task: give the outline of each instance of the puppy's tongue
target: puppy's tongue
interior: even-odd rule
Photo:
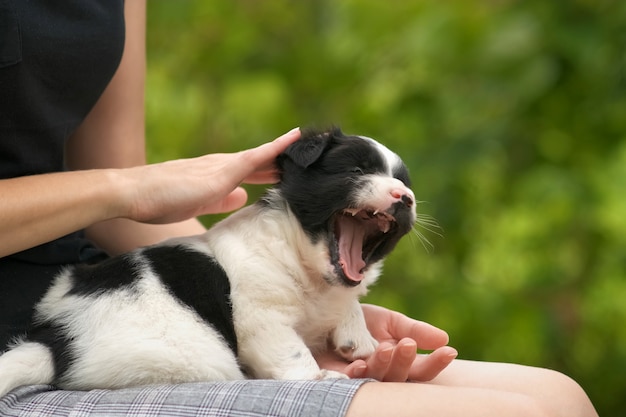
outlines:
[[[348,216],[343,216],[338,223],[338,230],[339,262],[345,275],[352,281],[359,282],[364,278],[362,271],[366,264],[362,258],[362,250],[365,233],[361,223],[355,219]]]

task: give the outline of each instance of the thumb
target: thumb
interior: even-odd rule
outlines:
[[[240,208],[246,204],[248,197],[247,192],[241,187],[237,187],[227,195],[223,198],[217,201],[211,203],[207,205],[202,208],[202,214],[213,214],[230,212]]]

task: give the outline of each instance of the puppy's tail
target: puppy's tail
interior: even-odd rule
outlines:
[[[0,398],[13,389],[23,385],[42,384],[49,384],[53,383],[55,371],[53,357],[49,348],[42,344],[35,342],[21,342],[0,356]]]

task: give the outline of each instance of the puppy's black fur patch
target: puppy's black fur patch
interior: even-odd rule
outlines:
[[[142,251],[142,257],[149,262],[151,268],[174,296],[180,301],[183,306],[188,306],[194,309],[198,315],[221,334],[232,351],[237,355],[237,340],[233,323],[232,312],[232,307],[230,303],[230,282],[224,270],[214,259],[205,254],[187,248],[183,246],[158,246],[149,247]]]
[[[97,264],[83,265],[79,265],[74,268],[72,272],[72,288],[69,293],[70,295],[96,296],[105,292],[119,289],[123,287],[130,287],[136,279],[138,274],[136,254],[132,253],[128,253],[120,256],[107,259]]]
[[[32,342],[38,342],[48,347],[52,353],[54,370],[55,375],[59,376],[64,374],[71,366],[75,359],[73,354],[74,350],[68,348],[72,341],[65,330],[61,326],[49,321],[34,324],[29,331],[28,339]]]

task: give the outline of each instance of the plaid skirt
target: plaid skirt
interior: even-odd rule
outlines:
[[[344,380],[298,381],[252,380],[150,386],[117,390],[68,391],[54,390],[52,386],[42,385],[21,387],[0,398],[0,417],[120,417],[160,416],[181,417],[218,416],[261,416],[266,417],[301,416],[332,417],[345,415],[350,402],[358,388],[369,380]]]

